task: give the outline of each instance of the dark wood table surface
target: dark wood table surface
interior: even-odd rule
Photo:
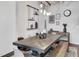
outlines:
[[[13,42],[13,44],[17,46],[21,45],[27,47],[33,48],[39,50],[43,53],[46,52],[53,43],[63,35],[55,34],[57,35],[53,34],[48,34],[46,39],[42,39],[35,37],[26,38],[26,39],[19,41]]]

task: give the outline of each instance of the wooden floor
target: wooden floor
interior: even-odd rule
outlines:
[[[78,58],[79,56],[79,46],[78,45],[70,44],[71,47],[76,47],[77,48]],[[10,56],[13,57],[15,56]]]
[[[77,49],[78,56],[79,58],[79,45],[71,44],[70,45],[70,46],[78,48]]]
[[[77,50],[78,54],[78,58],[79,56],[79,46]]]

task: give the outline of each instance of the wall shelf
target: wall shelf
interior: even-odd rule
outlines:
[[[35,30],[37,28],[27,28],[27,30]]]

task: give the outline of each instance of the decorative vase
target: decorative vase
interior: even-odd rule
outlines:
[[[35,23],[35,27],[37,30],[38,26],[38,23],[36,21]]]
[[[66,28],[67,24],[63,24],[63,28],[64,26],[63,31],[64,32],[65,32],[66,34],[67,30]]]

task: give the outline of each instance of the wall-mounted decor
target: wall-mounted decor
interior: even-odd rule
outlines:
[[[35,23],[35,27],[37,30],[38,26],[38,23],[36,21]]]
[[[27,30],[37,29],[38,27],[38,21],[39,17],[37,16],[39,16],[38,11],[38,9],[29,5],[27,5],[28,9],[28,26]]]
[[[49,18],[49,23],[51,24],[55,23],[55,15],[50,15]]]
[[[34,14],[35,15],[39,15],[37,11],[35,9]]]
[[[56,25],[60,25],[60,21],[56,21]]]
[[[67,32],[67,27],[66,29],[67,25],[68,24],[63,24],[63,32],[67,33],[65,32]]]
[[[64,11],[64,16],[67,17],[69,17],[71,14],[71,10],[67,9]]]
[[[60,20],[61,15],[59,14],[61,13],[57,13],[55,16],[56,21],[57,20]]]

